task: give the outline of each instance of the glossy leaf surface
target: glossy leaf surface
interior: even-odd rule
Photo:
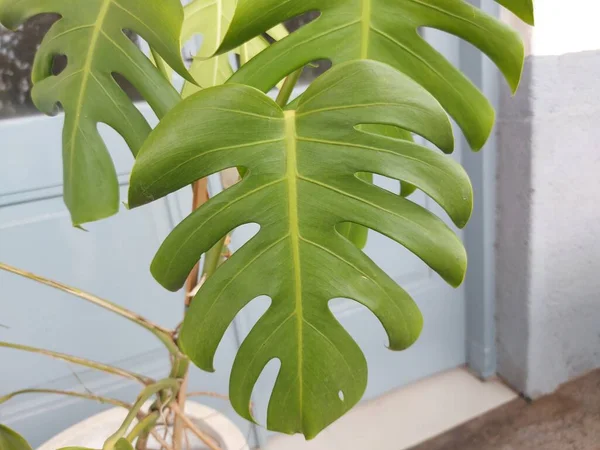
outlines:
[[[250,85],[266,91],[294,70],[314,60],[329,59],[335,64],[358,59],[371,59],[384,62],[405,73],[425,87],[436,98],[459,125],[473,148],[480,149],[489,137],[494,121],[495,114],[492,106],[482,93],[455,67],[425,41],[421,34],[422,28],[435,28],[462,38],[487,54],[501,70],[514,91],[518,85],[523,67],[524,49],[520,36],[516,31],[463,0],[239,0],[235,15],[219,52],[223,52],[236,47],[284,21],[310,11],[320,11],[320,17],[264,51],[237,72],[230,81]],[[530,3],[517,0],[504,0],[503,4],[526,17],[532,10]]]
[[[32,450],[32,448],[27,442],[24,438],[14,431],[9,428],[5,426],[0,424],[0,450]]]
[[[122,31],[126,29],[139,34],[176,70],[184,76],[189,76],[180,56],[180,34],[184,15],[179,0],[87,0],[83,2],[68,0],[0,0],[0,22],[13,30],[29,18],[41,13],[54,13],[61,16],[45,37],[37,53],[32,70],[33,83],[32,97],[36,106],[44,113],[54,114],[58,102],[66,112],[63,133],[64,197],[75,225],[104,218],[117,213],[119,206],[119,188],[114,165],[97,128],[98,123],[105,123],[121,134],[135,156],[150,131],[150,126],[112,76],[119,73],[132,83],[160,118],[179,101],[179,95],[149,60]],[[53,63],[55,55],[66,55],[67,68],[57,75],[53,75]]]
[[[525,22],[530,25],[534,25],[534,9],[533,0],[495,0],[500,4],[506,8],[511,11],[518,17]]]
[[[197,180],[232,166],[248,169],[242,181],[210,200],[178,226],[166,240],[152,264],[153,275],[167,289],[178,290],[201,255],[232,230],[245,223],[259,223],[261,231],[229,259],[204,284],[193,301],[182,330],[180,344],[198,367],[212,371],[215,351],[228,326],[242,308],[259,295],[270,296],[273,303],[242,344],[231,374],[230,397],[237,412],[251,420],[249,405],[253,387],[266,363],[278,358],[282,365],[269,405],[268,429],[288,433],[303,432],[309,439],[350,409],[363,396],[367,379],[366,361],[359,347],[327,308],[330,300],[340,297],[352,299],[370,308],[386,328],[391,350],[403,350],[415,342],[422,328],[422,317],[411,297],[363,253],[335,230],[340,223],[350,222],[379,231],[408,248],[453,286],[461,284],[466,270],[466,253],[459,239],[442,220],[420,206],[357,178],[356,173],[375,173],[411,183],[437,201],[459,227],[465,225],[472,211],[472,189],[466,173],[456,162],[438,152],[412,143],[358,130],[360,124],[387,124],[419,134],[449,153],[453,148],[452,126],[440,105],[419,85],[391,67],[372,60],[340,64],[315,81],[298,101],[284,111],[265,94],[249,86],[230,84],[201,91],[174,108],[156,128],[141,151],[132,174],[129,201],[132,207],[151,202]]]
[[[115,446],[115,450],[134,450],[134,448],[132,444],[126,439],[123,438],[118,441],[117,442]]]
[[[213,56],[221,44],[229,27],[235,10],[236,0],[195,0],[185,6],[185,17],[182,35],[184,43],[197,34],[202,35],[202,44],[200,50],[193,60],[190,71],[198,85],[188,82],[184,86],[182,93],[183,97],[187,97],[203,88],[216,86],[224,83],[233,75],[234,71],[230,59],[230,52]],[[243,44],[233,52],[239,56],[240,65],[244,64],[270,45],[264,37],[259,36]],[[282,24],[267,32],[275,41],[287,36],[287,31]]]

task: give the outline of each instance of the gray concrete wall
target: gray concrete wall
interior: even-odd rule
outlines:
[[[563,382],[600,366],[600,50],[551,56],[529,56],[522,86],[516,97],[511,99],[507,92],[502,96],[498,126],[498,163],[497,186],[498,205],[497,248],[497,319],[498,373],[527,396],[534,398],[553,391]]]

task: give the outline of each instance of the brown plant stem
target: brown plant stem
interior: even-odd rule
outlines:
[[[191,421],[179,407],[177,404],[173,404],[172,408],[176,416],[179,417],[186,427],[197,437],[211,450],[223,450],[216,444],[215,444],[213,439],[198,429],[195,424]]]
[[[204,178],[193,183],[192,188],[193,195],[192,200],[192,212],[198,209],[209,200],[208,183],[208,178]],[[186,280],[185,289],[185,310],[187,311],[191,303],[192,299],[191,293],[195,290],[199,282],[200,264],[199,260]],[[182,420],[175,416],[173,427],[173,446],[174,450],[182,450],[183,436],[184,433]],[[182,410],[185,411],[185,405],[187,398],[186,394],[188,383],[189,370],[185,370],[182,386],[177,395],[177,403]]]
[[[225,395],[220,394],[211,392],[204,392],[198,391],[200,392],[191,392],[187,394],[187,398],[194,397],[210,397],[219,399],[224,400],[229,400],[229,397]]]
[[[208,179],[204,178],[193,183],[192,188],[193,192],[192,207],[193,212],[209,200],[208,185]],[[185,303],[187,309],[192,299],[189,295],[196,287],[199,281],[200,267],[200,262],[198,262],[193,269],[186,281],[185,292],[186,294]]]
[[[162,447],[166,450],[173,450],[173,448],[158,434],[155,430],[151,430],[150,433]]]

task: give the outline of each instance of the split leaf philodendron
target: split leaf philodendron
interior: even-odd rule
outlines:
[[[370,123],[393,125],[419,134],[449,153],[453,148],[452,129],[446,113],[428,92],[405,75],[380,62],[364,61],[338,65],[314,82],[293,108],[283,109],[255,88],[234,84],[207,89],[178,105],[159,125],[140,152],[131,179],[129,204],[136,207],[172,193],[200,178],[230,167],[243,167],[248,171],[242,182],[211,200],[177,227],[161,248],[152,266],[153,276],[168,289],[179,290],[199,257],[231,230],[246,223],[258,223],[262,230],[204,284],[188,313],[180,338],[183,349],[201,369],[212,370],[215,350],[228,326],[243,307],[259,295],[269,295],[273,304],[255,327],[239,350],[231,378],[231,400],[238,413],[251,420],[248,408],[253,387],[266,363],[277,357],[283,365],[271,399],[268,420],[269,429],[290,433],[303,432],[311,438],[359,401],[366,387],[367,367],[361,351],[327,308],[330,300],[338,297],[351,298],[370,308],[387,329],[391,349],[404,350],[418,338],[422,324],[420,312],[410,297],[363,253],[338,234],[335,227],[344,222],[356,223],[385,234],[411,250],[455,287],[462,282],[466,268],[466,253],[458,237],[438,218],[424,208],[355,177],[358,172],[376,173],[409,182],[435,199],[461,228],[471,215],[472,193],[470,182],[462,167],[451,159],[419,145],[358,130],[359,125]]]
[[[150,125],[115,81],[114,74],[120,74],[132,83],[160,118],[180,100],[178,93],[149,60],[123,32],[126,28],[138,33],[177,71],[184,76],[189,77],[180,55],[180,35],[184,15],[179,0],[85,0],[85,2],[68,0],[0,0],[0,22],[13,30],[32,16],[42,13],[54,13],[61,16],[46,35],[37,52],[32,70],[33,83],[32,98],[37,108],[47,114],[55,114],[57,104],[61,104],[65,112],[63,135],[64,198],[75,226],[114,215],[119,209],[119,186],[113,162],[97,128],[99,123],[105,123],[122,135],[135,157],[151,129]],[[67,67],[58,75],[53,75],[53,62],[56,55],[66,55]]]
[[[106,441],[105,450],[131,450],[133,442],[141,450],[165,408],[174,413],[173,449],[181,450],[181,390],[190,358],[198,367],[211,372],[218,345],[237,314],[258,296],[268,296],[272,302],[239,348],[230,378],[230,399],[237,413],[254,421],[249,405],[253,389],[265,366],[275,358],[282,363],[268,407],[267,428],[312,438],[354,406],[363,396],[367,383],[367,363],[360,348],[331,312],[328,304],[336,298],[347,298],[370,308],[386,330],[391,350],[404,350],[418,339],[424,321],[413,299],[362,251],[371,228],[409,249],[451,286],[460,286],[466,274],[467,254],[459,238],[441,218],[405,197],[418,189],[436,202],[459,228],[466,226],[473,208],[473,191],[465,170],[447,155],[455,149],[450,119],[455,119],[473,150],[480,150],[491,133],[495,113],[490,103],[474,84],[426,41],[427,28],[441,30],[476,46],[496,64],[514,92],[520,81],[525,51],[518,32],[464,0],[192,0],[184,9],[177,0],[0,0],[0,23],[13,29],[40,12],[60,15],[41,44],[33,68],[33,100],[39,109],[50,114],[59,103],[65,110],[63,146],[65,200],[75,225],[116,214],[119,204],[116,170],[96,127],[106,123],[124,137],[136,159],[130,183],[129,206],[138,208],[194,183],[195,197],[199,180],[226,169],[239,168],[243,179],[205,203],[173,230],[156,255],[150,271],[170,291],[197,282],[197,264],[204,253],[211,263],[196,292],[180,332],[167,330],[105,300],[0,263],[0,268],[70,293],[134,321],[159,337],[174,360],[169,379],[147,386],[119,430]],[[154,131],[115,81],[116,72],[131,81],[161,121]],[[240,225],[258,223],[261,231],[221,265],[224,238]],[[321,59],[329,59],[334,67],[310,84],[300,98],[288,102],[304,66]],[[494,0],[533,25],[533,0]],[[203,42],[188,71],[181,58],[181,44],[200,34]],[[308,12],[318,12],[318,18],[288,35],[282,23]],[[0,425],[0,443],[9,442],[11,450],[31,450],[21,437]],[[401,182],[401,195],[388,192],[371,183],[375,173]],[[155,64],[126,37],[125,30],[139,34],[150,46]],[[126,434],[145,401],[154,395],[158,395],[151,409],[130,434]],[[136,379],[135,374],[90,361],[77,359],[89,367]],[[58,54],[67,56],[67,69],[54,76],[53,61]],[[173,69],[186,80],[181,95],[170,84]],[[66,355],[5,343],[1,345],[67,359]],[[66,393],[115,405],[115,400],[78,393]],[[417,134],[442,151],[414,143]],[[4,402],[21,393],[43,392],[34,388],[2,397]],[[265,94],[279,85],[277,102]],[[231,64],[231,53],[239,57],[239,64]]]
[[[202,45],[200,51],[195,56],[189,71],[195,79],[197,84],[188,82],[185,85],[181,95],[185,98],[201,89],[223,84],[233,75],[234,71],[230,58],[230,52],[210,57],[215,53],[223,39],[233,16],[235,9],[236,0],[194,0],[185,7],[185,16],[182,34],[184,43],[201,31],[202,37]],[[234,53],[239,55],[239,61],[242,66],[270,45],[264,37],[260,36],[239,46]],[[275,40],[280,40],[288,34],[284,26],[280,24],[266,33]]]
[[[517,88],[522,70],[524,51],[522,42],[517,32],[463,0],[305,0],[299,1],[263,0],[239,0],[235,15],[219,52],[227,51],[264,32],[279,23],[308,11],[319,11],[320,17],[258,55],[232,77],[231,82],[251,85],[265,91],[271,88],[283,77],[313,60],[329,59],[335,64],[358,59],[370,59],[382,61],[407,74],[431,92],[458,124],[474,149],[480,149],[488,138],[494,122],[494,110],[490,103],[467,78],[428,43],[419,32],[424,28],[435,28],[457,36],[471,43],[489,56],[502,71],[513,90]],[[526,8],[517,1],[503,1],[508,7],[528,18],[525,13],[533,8]]]

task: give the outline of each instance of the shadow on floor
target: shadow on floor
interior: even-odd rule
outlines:
[[[600,369],[588,375],[564,385],[554,394],[529,403],[522,399],[516,400],[425,443],[412,448],[411,450],[600,450]]]

